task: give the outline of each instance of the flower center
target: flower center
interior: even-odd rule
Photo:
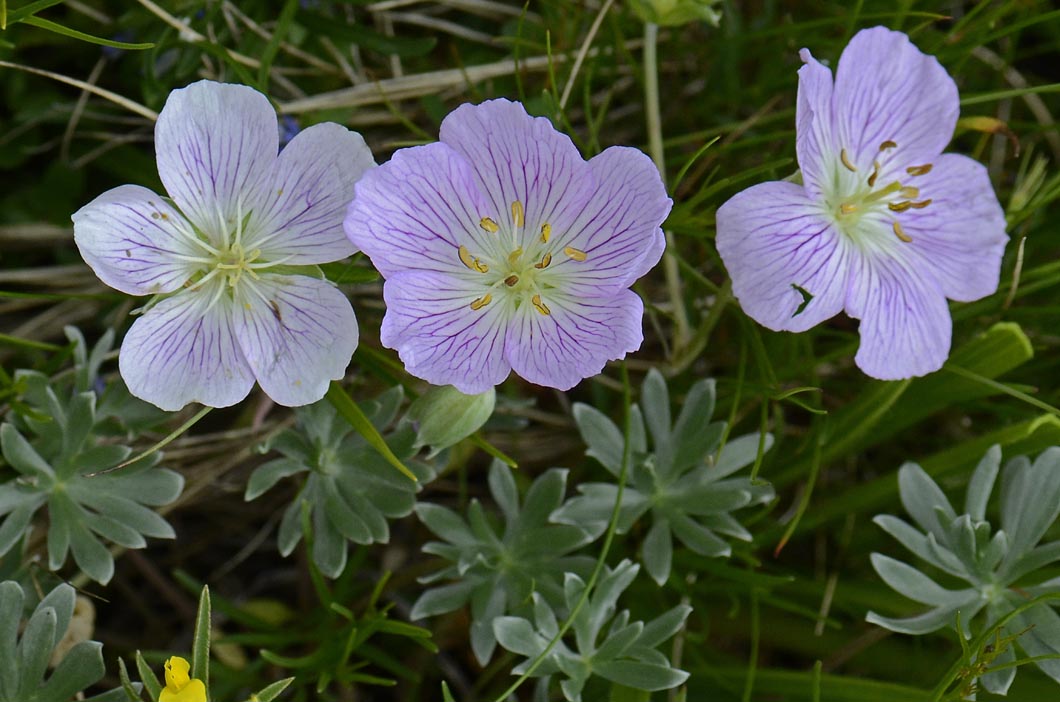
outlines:
[[[859,230],[857,226],[863,217],[870,214],[882,214],[891,220],[891,228],[895,236],[903,243],[912,243],[912,238],[906,234],[897,215],[912,209],[924,209],[933,201],[929,198],[920,200],[920,189],[914,186],[906,185],[897,179],[886,182],[880,182],[880,175],[883,169],[881,162],[887,152],[898,146],[894,141],[888,140],[881,144],[871,170],[867,177],[851,162],[845,148],[841,149],[836,169],[835,192],[826,198],[828,209],[841,229],[853,238]],[[931,171],[932,163],[905,168],[905,172],[911,178],[924,175]],[[846,172],[856,175],[853,180]]]
[[[511,227],[503,230],[496,220],[487,216],[478,221],[480,228],[488,234],[497,236],[494,255],[474,254],[463,244],[458,247],[457,256],[462,264],[471,271],[483,275],[486,293],[472,301],[469,306],[473,311],[481,310],[491,303],[496,295],[518,308],[524,304],[530,304],[540,315],[551,316],[551,310],[541,297],[557,286],[549,270],[555,256],[564,256],[576,262],[584,262],[588,257],[587,253],[571,246],[559,247],[558,242],[552,242],[552,225],[546,221],[537,228],[533,228],[534,234],[528,237],[523,204],[519,200],[511,203]]]

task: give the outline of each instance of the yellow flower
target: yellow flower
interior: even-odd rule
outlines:
[[[158,702],[207,702],[206,688],[203,682],[196,678],[190,678],[189,674],[190,666],[187,660],[178,656],[172,656],[164,663],[166,686],[161,692]]]

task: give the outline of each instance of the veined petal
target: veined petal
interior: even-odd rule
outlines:
[[[464,104],[445,117],[440,129],[440,139],[468,160],[493,209],[492,217],[508,229],[514,224],[510,205],[517,201],[523,205],[526,225],[525,237],[538,237],[538,227],[547,222],[555,232],[565,231],[575,219],[589,194],[592,185],[588,167],[570,138],[556,130],[547,118],[529,116],[521,104],[497,98],[477,105]]]
[[[258,280],[241,280],[236,287],[233,328],[246,361],[265,393],[277,403],[287,406],[298,406],[312,403],[323,397],[331,380],[342,379],[358,342],[357,322],[349,301],[335,286],[325,281],[301,275],[264,275]]]
[[[778,331],[804,331],[833,316],[843,309],[852,246],[849,240],[828,221],[819,205],[810,200],[804,188],[788,182],[767,182],[752,187],[737,194],[719,208],[716,215],[717,230],[716,245],[732,280],[734,294],[747,314],[765,327]],[[807,303],[799,288],[811,294],[813,298]]]
[[[464,244],[475,256],[493,250],[497,236],[481,230],[479,223],[484,216],[491,216],[492,210],[466,160],[442,142],[397,151],[388,162],[367,172],[356,185],[356,196],[350,205],[344,224],[346,233],[354,245],[368,255],[381,274],[386,277],[412,269],[426,269],[453,273],[480,275],[467,269],[459,258],[459,247]]]
[[[175,411],[194,401],[212,407],[228,407],[245,398],[253,385],[254,379],[236,343],[230,324],[228,300],[222,290],[220,299],[214,300],[221,282],[217,281],[215,285],[182,291],[158,303],[133,324],[124,339],[119,356],[119,369],[131,393],[167,411]]]
[[[1005,217],[983,165],[965,156],[953,154],[945,154],[935,160],[933,170],[917,180],[923,198],[930,198],[931,202],[926,208],[908,210],[899,216],[904,231],[912,240],[908,248],[921,259],[921,270],[929,270],[947,298],[960,301],[973,301],[991,294],[997,289],[1002,258],[1007,241]]]
[[[846,314],[859,319],[860,345],[855,358],[856,365],[869,376],[884,380],[894,380],[925,375],[939,369],[948,357],[951,341],[952,323],[945,296],[926,267],[918,259],[898,247],[905,245],[897,241],[894,249],[882,250],[858,249],[851,262],[850,287],[846,302]]]
[[[574,298],[556,293],[542,295],[542,301],[550,313],[542,314],[531,305],[524,305],[513,313],[505,341],[505,354],[517,374],[535,384],[567,390],[586,378],[601,373],[607,361],[620,359],[639,348],[643,339],[642,330],[643,302],[633,291],[623,289],[607,296]]]
[[[375,164],[370,151],[361,135],[334,123],[321,123],[299,132],[282,151],[273,166],[269,198],[254,215],[253,233],[243,245],[248,251],[259,247],[266,260],[286,259],[291,265],[307,265],[331,262],[351,255],[355,250],[343,231],[343,220],[348,206],[354,195],[354,184]]]
[[[509,313],[499,295],[476,311],[469,306],[486,294],[485,286],[472,286],[455,277],[430,271],[419,270],[397,273],[388,277],[384,286],[384,299],[388,307],[381,326],[381,341],[385,347],[396,349],[409,372],[435,385],[450,384],[466,394],[482,393],[503,381],[512,369],[504,354],[504,339]]]
[[[930,163],[941,153],[952,137],[959,111],[959,99],[956,84],[935,58],[924,54],[902,33],[879,26],[857,32],[844,50],[838,64],[833,95],[833,112],[835,123],[836,148],[845,148],[851,163],[862,173],[871,173],[874,159],[882,162],[881,182],[889,182],[889,165],[902,168]],[[880,145],[888,141],[898,144],[880,157]]]
[[[278,153],[279,141],[276,115],[267,98],[252,88],[203,80],[171,92],[159,116],[155,130],[156,153],[159,175],[167,191],[189,220],[219,243],[222,228],[234,231],[239,224],[239,217],[253,211],[262,197]]]
[[[566,256],[556,256],[549,270],[550,276],[561,277],[570,284],[589,285],[590,295],[626,288],[657,264],[666,245],[661,227],[673,204],[667,194],[658,171],[651,159],[639,150],[626,147],[610,147],[588,162],[595,188],[579,214],[566,231],[556,234],[554,250],[561,251],[570,246],[586,254],[585,261],[578,261]]]
[[[206,250],[195,246],[191,239],[190,227],[182,215],[163,198],[142,186],[123,185],[102,194],[73,214],[74,239],[82,256],[100,279],[109,286],[131,295],[142,295],[172,292],[180,288],[200,266],[187,259],[204,256]]]
[[[829,186],[834,173],[835,144],[837,139],[833,132],[834,118],[832,112],[833,79],[831,71],[816,60],[807,49],[801,49],[800,57],[804,64],[799,70],[796,122],[796,144],[797,156],[804,183],[810,192],[819,197]]]

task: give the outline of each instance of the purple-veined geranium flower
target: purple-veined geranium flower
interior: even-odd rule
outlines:
[[[937,60],[920,52],[903,33],[877,27],[859,32],[844,50],[835,76],[803,49],[796,118],[796,149],[803,183],[773,182],[756,185],[732,197],[717,211],[717,246],[733,281],[733,292],[748,315],[772,330],[804,331],[842,311],[860,320],[860,345],[854,361],[867,375],[885,380],[924,375],[940,368],[949,354],[952,324],[946,300],[973,301],[996,291],[1005,242],[1005,219],[984,167],[968,157],[941,153],[952,137],[959,111],[957,86]]]
[[[361,136],[331,122],[302,130],[279,154],[276,114],[264,95],[246,86],[201,81],[170,93],[155,128],[157,165],[168,199],[140,186],[125,185],[105,192],[73,215],[75,241],[84,259],[105,284],[132,295],[158,295],[126,334],[119,356],[119,368],[132,394],[167,410],[175,410],[194,400],[213,407],[229,406],[245,398],[256,380],[274,401],[292,407],[322,398],[330,380],[342,378],[359,338],[354,313],[347,297],[320,275],[316,265],[341,259],[354,252],[341,226],[356,180],[375,164]]]
[[[641,347],[643,303],[628,287],[657,263],[665,246],[661,226],[671,206],[657,169],[643,153],[628,147],[610,147],[586,163],[568,137],[556,131],[547,119],[529,117],[521,104],[502,99],[458,107],[441,124],[440,142],[401,150],[359,182],[345,224],[347,233],[385,278],[384,297],[387,307],[381,330],[381,343],[398,351],[409,372],[434,384],[450,384],[468,394],[480,393],[503,381],[511,371],[534,383],[566,390],[602,370],[607,360],[619,359]]]

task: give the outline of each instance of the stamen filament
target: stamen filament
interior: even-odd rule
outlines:
[[[879,190],[873,192],[863,198],[863,202],[868,203],[874,202],[879,200],[901,190],[902,186],[898,181],[894,181],[885,187]]]

